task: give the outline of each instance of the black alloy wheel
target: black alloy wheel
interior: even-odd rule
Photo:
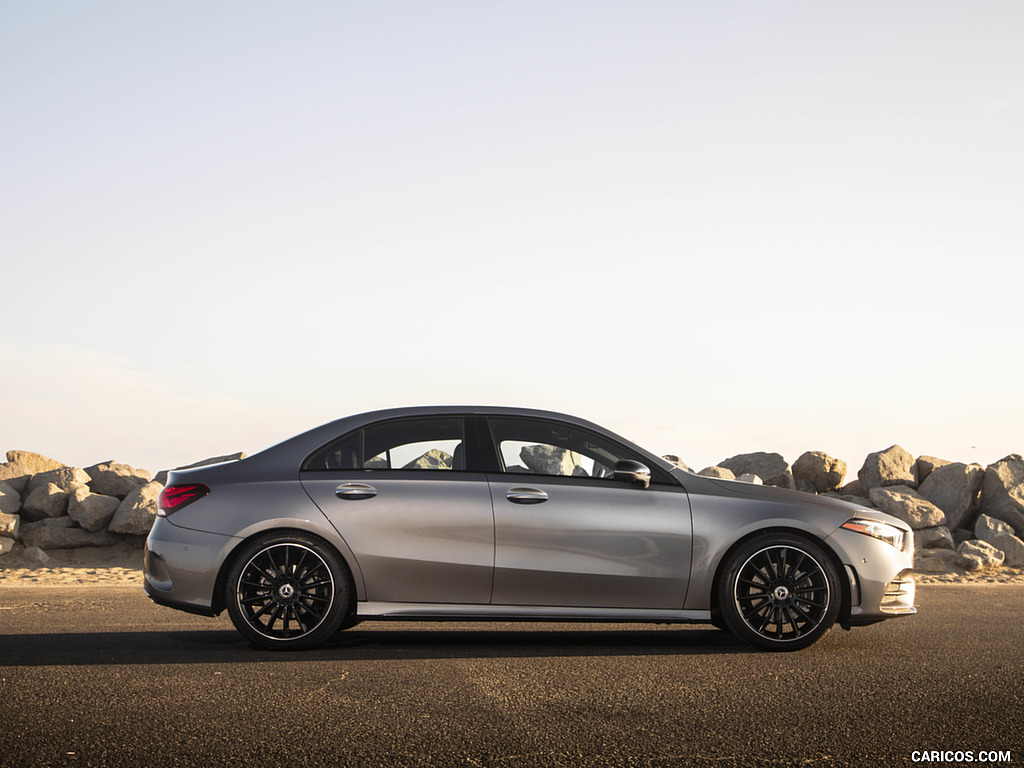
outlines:
[[[837,570],[827,553],[817,544],[800,536],[785,534],[765,534],[749,541],[731,556],[720,584],[718,599],[722,617],[733,632],[754,645],[771,650],[797,650],[811,645],[827,632],[836,621],[842,600]]]
[[[226,602],[229,614],[236,628],[254,643],[265,648],[277,650],[307,649],[321,644],[340,630],[350,611],[352,588],[347,568],[333,549],[317,538],[296,533],[271,535],[255,540],[240,553],[228,575]]]

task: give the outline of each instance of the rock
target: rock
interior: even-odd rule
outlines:
[[[20,509],[22,504],[20,494],[9,484],[0,480],[0,513],[5,514],[16,514]]]
[[[1024,567],[1024,541],[1014,535],[1004,533],[996,536],[991,543],[997,549],[1003,552],[1004,558],[1003,565],[1009,567]]]
[[[730,480],[735,480],[736,476],[732,471],[719,466],[712,466],[704,469],[699,472],[698,475],[705,477]]]
[[[760,477],[754,474],[749,473],[745,473],[736,477],[736,481],[743,482],[758,485],[763,485],[763,481]]]
[[[958,528],[953,531],[954,542],[957,547],[964,541],[972,540],[976,537],[973,531],[961,528]]]
[[[970,571],[999,567],[1004,562],[1005,554],[987,542],[976,540],[971,540],[961,543],[957,550],[959,556],[955,565]]]
[[[15,540],[11,538],[4,537],[0,537],[0,556],[6,555],[13,550],[15,544]]]
[[[796,490],[806,493],[813,494],[819,494],[816,488],[812,483],[805,479],[801,478],[802,479],[795,479]]]
[[[915,459],[899,445],[894,445],[886,450],[869,454],[858,474],[863,490],[869,494],[873,489],[895,486],[903,486],[915,489],[919,483]]]
[[[25,499],[22,510],[22,516],[29,521],[36,521],[46,518],[56,518],[62,516],[66,513],[68,493],[53,483],[47,483],[32,491]]]
[[[948,569],[946,563],[941,558],[932,556],[915,559],[914,568],[915,572],[931,574],[937,574],[946,573]]]
[[[42,564],[48,562],[50,559],[48,555],[39,547],[27,547],[23,553],[23,557],[30,562],[36,562]]]
[[[1020,533],[1024,532],[1024,513],[1016,509],[1008,508],[1001,510],[985,510],[986,514],[1001,520],[1012,526],[1016,532]]]
[[[21,519],[19,515],[13,514],[0,513],[0,536],[7,536],[17,540]]]
[[[91,531],[97,531],[106,527],[119,506],[120,502],[116,497],[89,492],[87,488],[79,487],[68,498],[68,516],[84,529]]]
[[[994,543],[994,539],[1002,534],[1015,535],[1015,529],[1007,523],[984,514],[979,516],[974,527],[974,538],[990,543]]]
[[[687,472],[693,473],[693,471],[686,463],[681,460],[679,456],[670,454],[662,456],[662,458]]]
[[[30,495],[36,488],[52,483],[62,490],[69,493],[78,485],[87,485],[90,481],[90,477],[84,470],[70,467],[63,467],[34,475],[33,475],[26,487],[25,496]]]
[[[867,497],[867,493],[863,488],[859,479],[850,482],[838,489],[839,495],[848,496]]]
[[[988,514],[1005,520],[1004,514],[1016,512],[1024,514],[1024,458],[1018,454],[1012,454],[987,467],[982,488],[981,506]]]
[[[187,465],[176,467],[171,470],[162,470],[152,479],[162,485],[166,485],[168,476],[171,471],[175,471],[183,469],[187,469],[238,460],[245,458],[247,454],[244,452],[236,452],[236,453],[220,456],[207,458]]]
[[[758,476],[766,485],[792,489],[796,487],[791,468],[779,453],[755,452],[735,456],[720,462],[718,466],[732,471],[737,477],[744,474],[750,474]]]
[[[937,526],[933,527],[919,529],[914,531],[914,536],[915,550],[918,551],[928,549],[939,549],[954,550],[955,548],[953,537],[949,529],[943,526]]]
[[[30,530],[22,531],[22,541],[28,547],[38,547],[42,549],[71,549],[81,547],[100,547],[114,545],[120,541],[119,537],[107,531],[90,532],[78,527],[65,527],[53,525],[47,526],[34,527]]]
[[[587,476],[582,467],[582,456],[575,452],[549,445],[531,445],[522,447],[520,454],[520,458],[528,469],[535,473],[560,476]]]
[[[817,451],[809,451],[801,455],[792,466],[792,471],[795,481],[799,484],[802,479],[811,484],[817,493],[821,493],[836,490],[842,486],[848,468],[844,461],[834,458],[823,452]]]
[[[432,449],[402,467],[404,469],[450,470],[452,467],[453,456],[439,449]]]
[[[979,496],[986,472],[980,464],[948,463],[932,470],[920,485],[918,491],[920,495],[940,508],[946,515],[947,523],[950,528],[967,527],[971,524],[972,510],[976,510]]]
[[[136,535],[146,535],[152,527],[158,511],[158,498],[163,486],[156,482],[150,482],[132,492],[121,502],[108,526],[108,530],[113,533]]]
[[[922,498],[911,488],[904,486],[894,486],[887,488],[876,488],[871,491],[871,500],[878,509],[908,523],[915,530],[945,525],[945,514],[937,506]]]
[[[63,464],[42,455],[24,451],[7,451],[7,462],[0,465],[0,481],[6,482],[20,494],[24,494],[26,486],[33,475],[60,468]]]
[[[931,456],[919,456],[916,463],[919,483],[923,483],[931,472],[940,467],[951,464],[953,462]]]
[[[151,481],[151,475],[149,471],[110,461],[92,466],[84,469],[91,479],[89,485],[94,493],[109,496],[114,496],[122,499],[134,490]]]

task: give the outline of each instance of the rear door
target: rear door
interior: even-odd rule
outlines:
[[[493,520],[490,494],[485,474],[465,471],[465,420],[460,417],[431,417],[394,420],[370,426],[344,436],[310,459],[300,477],[304,487],[354,553],[363,576],[366,600],[377,602],[450,603],[488,604],[490,598],[494,551]]]

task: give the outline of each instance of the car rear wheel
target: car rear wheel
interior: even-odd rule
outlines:
[[[730,556],[719,584],[718,598],[721,615],[730,630],[750,643],[767,650],[797,650],[813,644],[830,629],[838,617],[842,599],[837,569],[822,546],[800,536],[780,533],[761,535],[747,542]]]
[[[266,535],[248,544],[235,561],[229,572],[226,584],[226,604],[232,621],[239,632],[261,647],[276,650],[295,650],[311,648],[321,644],[338,632],[349,615],[353,590],[348,568],[334,550],[319,538],[296,533]]]

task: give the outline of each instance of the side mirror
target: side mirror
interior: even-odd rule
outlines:
[[[618,481],[638,485],[645,489],[649,487],[651,479],[650,469],[641,462],[629,459],[617,461],[614,468],[613,478]]]

